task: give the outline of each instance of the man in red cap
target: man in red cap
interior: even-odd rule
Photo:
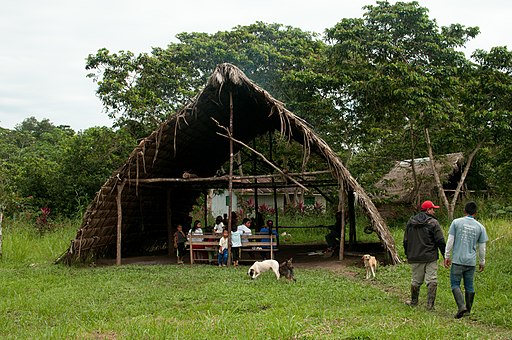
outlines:
[[[433,310],[437,289],[437,270],[438,268],[439,250],[444,258],[446,243],[440,225],[435,216],[435,211],[439,206],[434,205],[432,201],[427,200],[421,204],[421,212],[410,218],[407,224],[403,241],[404,250],[411,268],[412,273],[411,290],[411,299],[405,302],[408,306],[418,306],[418,299],[421,286],[425,280],[428,289],[427,298],[427,310]]]

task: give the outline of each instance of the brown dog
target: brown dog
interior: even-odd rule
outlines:
[[[369,279],[371,274],[375,279],[375,275],[377,267],[377,261],[375,257],[368,254],[366,254],[362,256],[362,258],[366,271],[366,279]]]
[[[293,271],[294,267],[292,263],[293,258],[291,258],[286,260],[279,265],[279,271],[280,275],[285,277],[290,281],[297,281],[294,277],[294,273]]]

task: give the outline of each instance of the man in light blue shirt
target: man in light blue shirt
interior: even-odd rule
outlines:
[[[478,244],[479,266],[479,271],[483,271],[485,264],[486,244],[488,237],[484,226],[473,218],[477,211],[477,206],[475,202],[468,202],[465,207],[466,216],[453,220],[449,229],[449,234],[445,252],[445,259],[444,264],[447,269],[451,264],[450,279],[452,292],[458,308],[455,318],[460,318],[466,314],[469,315],[473,304],[475,293],[473,285],[477,259],[477,246]],[[460,284],[462,279],[464,280],[465,296],[462,295]],[[453,253],[451,259],[449,252]]]

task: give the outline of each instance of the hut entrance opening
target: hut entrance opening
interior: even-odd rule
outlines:
[[[349,245],[356,243],[355,224],[355,201],[377,235],[391,263],[400,263],[393,238],[373,202],[345,167],[337,155],[311,128],[305,121],[286,109],[284,105],[251,81],[237,68],[230,64],[220,64],[211,76],[204,90],[179,112],[173,115],[148,137],[144,138],[131,154],[125,164],[113,173],[97,194],[84,215],[83,222],[64,257],[71,262],[106,255],[121,257],[164,249],[168,250],[172,233],[176,224],[190,225],[190,214],[201,197],[207,205],[204,193],[211,189],[227,188],[231,194],[234,190],[253,190],[259,208],[262,198],[258,194],[259,190],[271,190],[275,202],[278,191],[287,188],[318,192],[323,197],[330,197],[349,218]],[[283,156],[296,144],[301,157],[295,159],[297,164],[287,163],[277,157],[276,135],[282,136],[283,141],[296,143],[283,143]],[[229,164],[228,174],[217,173],[225,164]],[[282,227],[279,215],[274,215],[275,224]],[[249,168],[248,174],[235,174],[242,167],[244,172]],[[236,152],[241,152],[240,162],[235,162]],[[208,205],[202,214],[207,221]],[[334,194],[329,194],[327,188],[334,188]],[[236,227],[231,219],[228,228]],[[231,210],[234,197],[229,200]]]

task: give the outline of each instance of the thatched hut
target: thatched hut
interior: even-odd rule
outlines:
[[[428,157],[397,161],[391,170],[374,185],[382,191],[378,198],[384,198],[390,201],[398,203],[412,203],[437,196],[437,190],[429,156]],[[446,190],[453,189],[460,178],[462,165],[464,164],[464,156],[462,152],[440,155],[434,161],[436,170],[440,177],[441,181],[445,186]],[[416,187],[413,172],[413,163],[417,183]]]
[[[290,140],[294,140],[303,145],[305,161],[312,151],[321,156],[339,187],[346,191],[355,193],[360,206],[367,215],[392,263],[400,262],[395,247],[395,243],[384,221],[368,196],[331,149],[311,128],[305,121],[286,109],[283,104],[252,82],[236,67],[230,64],[220,64],[210,78],[206,86],[189,104],[176,114],[172,116],[147,138],[143,139],[131,154],[125,164],[116,170],[99,191],[85,213],[82,224],[68,250],[66,258],[70,261],[81,260],[103,253],[117,254],[119,264],[122,251],[123,256],[131,252],[151,250],[169,246],[172,229],[176,223],[184,223],[198,198],[205,192],[205,188],[228,186],[234,177],[228,175],[215,177],[216,173],[230,158],[230,143],[235,153],[258,136],[275,130]],[[183,176],[191,172],[196,176]],[[228,131],[232,131],[231,138]]]

